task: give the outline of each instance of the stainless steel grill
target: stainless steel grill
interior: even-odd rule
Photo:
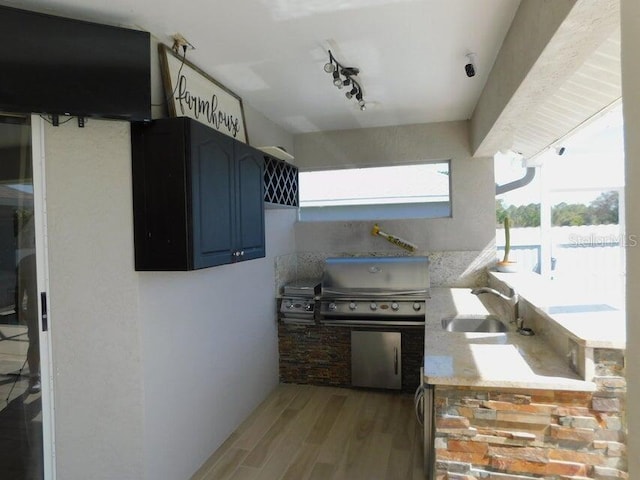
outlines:
[[[425,317],[426,300],[429,296],[430,286],[428,267],[428,258],[423,256],[410,257],[376,257],[330,258],[326,259],[321,285],[320,310],[320,319],[321,323],[345,325],[404,326],[424,325]]]

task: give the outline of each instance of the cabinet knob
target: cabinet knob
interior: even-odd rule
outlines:
[[[246,252],[242,251],[240,253],[241,256],[244,256],[244,253]]]

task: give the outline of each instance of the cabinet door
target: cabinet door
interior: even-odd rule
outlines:
[[[264,155],[246,144],[236,143],[237,185],[237,247],[241,253],[240,260],[247,260],[264,257],[265,253],[264,201],[263,188]]]
[[[369,331],[354,331],[351,334],[352,386],[394,389],[400,389],[402,385],[401,380],[401,332]]]
[[[233,142],[231,138],[214,131],[196,122],[191,123],[191,173],[190,177],[192,198],[191,227],[187,233],[192,235],[193,255],[193,268],[202,268],[231,263],[233,259],[234,245],[235,208],[234,187],[235,172]]]

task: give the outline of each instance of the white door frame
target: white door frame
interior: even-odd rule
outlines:
[[[33,114],[31,117],[34,208],[35,238],[38,292],[46,292],[48,300],[49,284],[47,230],[45,155],[44,121],[39,115]],[[54,373],[52,364],[51,333],[52,324],[49,305],[47,305],[48,325],[48,331],[43,331],[42,324],[42,301],[38,301],[39,316],[39,332],[41,383],[43,451],[44,480],[56,480],[55,459],[54,390]]]

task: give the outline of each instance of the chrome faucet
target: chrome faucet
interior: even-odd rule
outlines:
[[[488,287],[480,287],[471,290],[471,293],[475,295],[486,294],[492,294],[508,302],[513,308],[513,321],[516,325],[518,333],[529,336],[535,333],[529,328],[524,327],[524,319],[521,319],[519,313],[519,297],[515,290],[511,289],[511,296],[508,296],[495,289]]]
[[[505,295],[497,290],[489,287],[481,287],[470,290],[472,294],[477,295],[485,293],[489,293],[499,297],[507,301],[517,307],[518,300],[518,296],[516,292],[512,289],[512,295],[510,296]]]

